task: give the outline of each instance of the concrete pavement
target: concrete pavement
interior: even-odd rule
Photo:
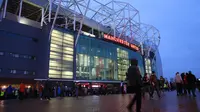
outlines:
[[[90,96],[82,97],[78,99],[70,97],[60,98],[56,98],[49,101],[44,100],[42,101],[34,99],[28,99],[23,101],[15,100],[5,101],[1,101],[0,106],[0,112],[128,112],[126,108],[127,105],[132,96],[128,95],[108,95],[106,96]],[[195,98],[187,96],[181,96],[177,97],[175,92],[166,92],[162,97],[161,99],[155,98],[151,100],[147,98],[143,99],[142,112],[200,112],[200,96],[198,92],[197,94],[197,98]]]

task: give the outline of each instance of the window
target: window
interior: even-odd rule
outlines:
[[[16,74],[16,70],[12,69],[10,71],[11,74]]]
[[[24,71],[24,74],[28,74],[29,72],[28,71]]]
[[[151,74],[152,72],[151,63],[150,59],[145,58],[145,65],[146,73]]]
[[[3,56],[4,54],[4,52],[0,51],[0,56]]]
[[[10,53],[9,52],[10,56],[17,58],[19,58],[19,54],[14,53]]]
[[[126,73],[128,69],[129,65],[128,55],[128,51],[118,48],[117,49],[117,61],[118,65],[117,63],[118,67],[118,79],[121,80],[125,80],[126,78]]]
[[[77,73],[76,75],[77,79],[81,79],[88,80],[88,79],[93,80],[117,80],[114,76],[114,60],[112,60],[110,59],[97,56],[91,56],[84,54],[77,54],[77,60],[76,58],[77,64],[76,73]]]
[[[22,70],[10,69],[10,74],[14,74],[27,75],[35,75],[35,72],[33,71],[26,70]]]
[[[10,52],[9,55],[12,57],[16,58],[20,58],[32,60],[36,60],[36,57],[34,56],[21,54],[14,53]]]

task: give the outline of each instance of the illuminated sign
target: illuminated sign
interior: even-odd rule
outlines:
[[[105,39],[118,43],[126,46],[134,50],[138,51],[139,50],[139,46],[138,48],[137,46],[126,41],[119,38],[117,38],[113,36],[106,34],[104,34],[104,39]]]

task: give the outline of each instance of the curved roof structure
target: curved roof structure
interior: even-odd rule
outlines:
[[[152,51],[155,53],[156,52],[158,47],[160,43],[160,33],[158,29],[151,25],[146,24],[142,23],[140,25],[140,32],[139,36],[141,36],[140,41],[141,42],[143,43],[143,51],[148,53],[144,53],[148,55],[146,56],[149,56],[149,52]]]
[[[113,1],[103,0],[89,0],[27,0],[22,2],[27,2],[35,4],[41,7],[41,25],[49,23],[47,22],[52,22],[52,30],[56,26],[60,26],[65,27],[72,26],[74,31],[78,31],[77,41],[81,32],[82,32],[83,26],[88,26],[89,28],[88,32],[93,34],[95,33],[100,34],[105,33],[122,39],[142,47],[145,52],[156,51],[159,45],[160,41],[160,35],[158,29],[151,25],[145,24],[140,22],[140,18],[139,11],[129,4],[124,2],[112,0]],[[56,22],[60,20],[62,22]],[[13,0],[16,1],[21,1],[19,0]],[[23,3],[20,2],[19,5]],[[32,12],[35,13],[36,11]]]
[[[105,33],[115,36],[119,38],[123,38],[123,39],[132,43],[134,39],[135,40],[139,40],[135,37],[136,33],[140,28],[140,20],[139,11],[133,7],[133,6],[128,3],[117,1],[111,0],[113,1],[101,3],[99,1],[95,0],[56,0],[52,3],[54,3],[61,6],[60,7],[65,9],[70,10],[76,13],[77,14],[66,15],[67,17],[71,16],[71,18],[78,18],[83,20],[84,23],[84,19],[89,20],[94,20],[99,26],[103,26],[109,29]],[[101,28],[99,27],[96,29],[101,31]]]

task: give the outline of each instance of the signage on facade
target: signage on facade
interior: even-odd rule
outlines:
[[[139,46],[138,48],[137,46],[126,41],[116,37],[106,34],[104,34],[104,39],[105,39],[118,43],[126,46],[134,50],[138,51],[139,50]]]

